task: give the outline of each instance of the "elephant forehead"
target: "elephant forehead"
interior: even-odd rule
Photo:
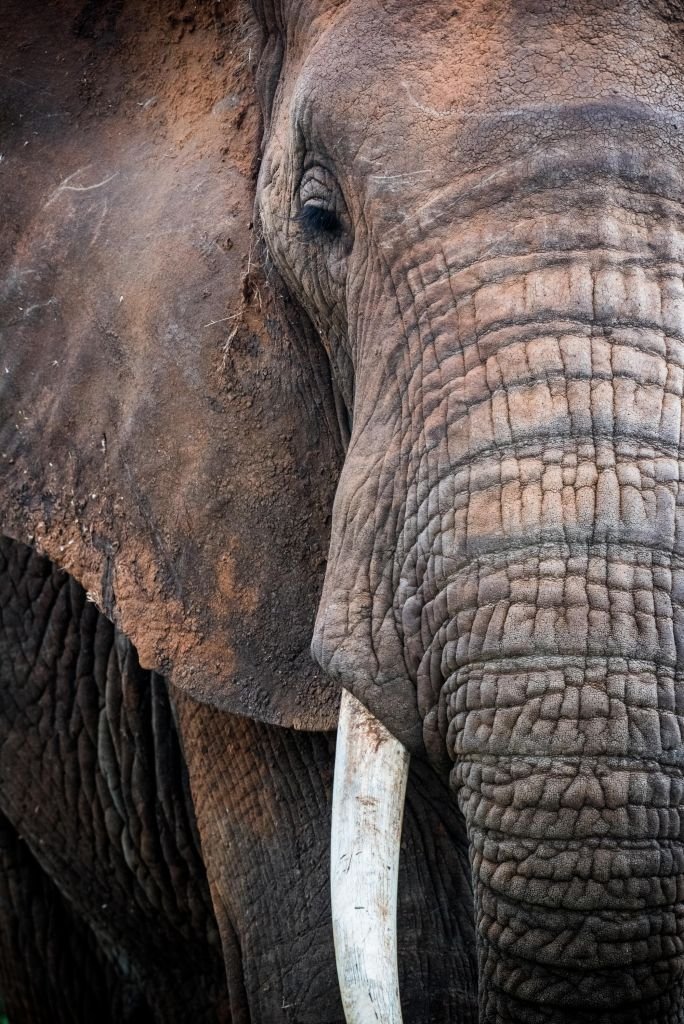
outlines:
[[[392,140],[403,139],[398,151],[405,154],[414,137],[433,140],[448,135],[459,115],[481,116],[532,109],[542,115],[560,104],[638,99],[676,111],[682,111],[681,76],[671,59],[680,54],[681,42],[656,5],[606,4],[576,0],[564,5],[474,1],[463,3],[367,3],[361,0],[316,6],[316,17],[310,17],[308,31],[290,30],[294,40],[286,62],[286,76],[300,76],[298,91],[300,103],[311,97],[323,110],[331,135],[345,128],[338,144],[351,146],[369,134],[380,137],[390,127]],[[413,134],[408,137],[399,133],[410,124]],[[646,59],[650,75],[639,74]]]
[[[560,159],[573,158],[602,142],[654,153],[665,143],[679,152],[684,95],[681,42],[655,7],[623,4],[618,18],[613,5],[578,2],[562,5],[491,3],[439,4],[351,3],[318,5],[307,32],[295,30],[282,76],[281,119],[273,138],[295,137],[311,159],[321,157],[333,166],[347,190],[347,200],[377,218],[378,211],[363,204],[375,201],[394,224],[429,203],[438,202],[469,173],[482,182],[512,162],[565,147]]]

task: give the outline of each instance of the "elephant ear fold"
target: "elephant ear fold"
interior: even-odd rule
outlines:
[[[303,41],[316,38],[325,27],[327,15],[331,9],[340,6],[341,0],[252,0],[252,8],[260,30],[260,41],[257,49],[255,79],[257,95],[260,102],[264,128],[263,139],[268,137],[272,115],[278,100],[278,88],[282,78],[283,69],[287,61],[306,48]]]
[[[255,82],[257,94],[260,102],[263,120],[263,139],[267,139],[270,128],[271,114],[274,106],[275,98],[281,75],[284,55],[284,43],[282,34],[276,30],[265,34],[255,74]]]
[[[280,4],[274,4],[273,0],[252,0],[252,7],[260,32],[255,68],[255,84],[257,96],[260,103],[265,123],[265,135],[267,135],[268,121],[283,64],[285,48],[285,28],[284,13]]]
[[[7,0],[6,32],[0,40],[0,108],[3,112],[2,190],[6,229],[0,237],[0,323],[3,333],[0,373],[0,531],[35,547],[71,574],[138,648],[140,661],[205,703],[275,724],[311,729],[333,728],[338,695],[313,665],[308,647],[326,561],[330,509],[342,452],[326,356],[310,341],[276,281],[267,280],[252,215],[261,123],[250,70],[256,26],[246,3],[192,6],[173,0],[162,9],[128,0],[88,4]]]

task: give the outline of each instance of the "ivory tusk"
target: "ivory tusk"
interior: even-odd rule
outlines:
[[[338,730],[333,793],[331,847],[331,889],[333,930],[338,978],[347,1024],[402,1024],[399,993],[397,954],[397,890],[401,829],[410,754],[366,708],[347,691],[343,689]]]

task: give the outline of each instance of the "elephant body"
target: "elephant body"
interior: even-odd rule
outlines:
[[[413,753],[449,775],[467,824],[473,873],[482,1023],[592,1020],[681,1022],[684,1016],[684,931],[681,925],[684,744],[681,467],[683,292],[682,246],[684,67],[681,6],[667,3],[355,3],[263,4],[270,37],[262,58],[279,84],[263,71],[267,131],[257,196],[268,247],[291,292],[321,332],[353,425],[334,505],[330,554],[312,645],[317,660]]]

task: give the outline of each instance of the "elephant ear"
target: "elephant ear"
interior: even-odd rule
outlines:
[[[4,220],[0,241],[0,466],[0,529],[37,548],[74,576],[137,647],[141,661],[204,702],[272,723],[309,729],[330,729],[336,722],[337,695],[310,661],[309,642],[326,559],[330,508],[342,451],[329,372],[323,351],[303,334],[276,282],[269,281],[251,219],[261,123],[251,84],[260,31],[246,3],[153,5],[127,0],[95,4],[90,0],[8,0],[0,49],[0,190]]]

